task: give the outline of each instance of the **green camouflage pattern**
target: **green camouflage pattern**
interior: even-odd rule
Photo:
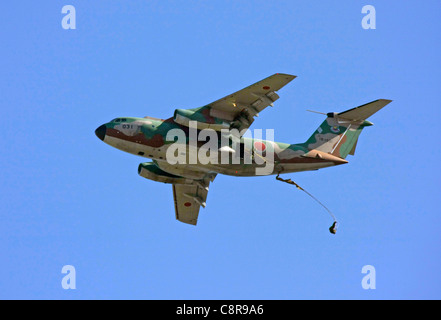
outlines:
[[[306,142],[297,144],[291,144],[241,137],[239,141],[241,146],[253,146],[260,142],[264,148],[269,148],[274,151],[273,161],[275,166],[271,174],[294,172],[318,169],[347,163],[346,159],[349,154],[354,154],[359,135],[364,128],[373,124],[366,120],[353,120],[339,119],[338,114],[328,114],[328,116]],[[141,118],[131,117],[115,118],[105,125],[105,137],[104,141],[124,151],[161,161],[166,160],[166,153],[167,147],[175,143],[175,140],[167,141],[167,134],[173,129],[181,130],[185,136],[185,143],[188,147],[190,140],[190,128],[177,123],[171,118],[165,120],[149,117]],[[226,174],[252,176],[253,169],[260,165],[256,163],[246,163],[244,153],[242,149],[242,157],[238,158],[239,163],[216,164],[212,167],[205,165],[205,170]],[[208,114],[209,105],[201,108],[191,109],[188,114],[192,121],[196,121],[198,125],[202,122],[221,123]],[[207,141],[196,141],[197,152]],[[217,143],[220,147],[222,142],[220,131],[216,131],[218,139]],[[255,148],[251,147],[248,153],[256,152]],[[197,130],[195,134],[200,135],[201,130]],[[315,157],[308,156],[314,151]],[[265,158],[264,153],[260,158]],[[170,173],[176,175],[175,171]]]
[[[346,159],[348,155],[354,155],[359,137],[363,129],[373,124],[366,119],[391,102],[391,100],[382,99],[339,113],[328,113],[327,117],[309,138],[303,143],[292,144],[260,139],[261,133],[250,137],[247,130],[259,113],[280,97],[274,92],[296,77],[284,74],[276,74],[231,95],[199,108],[189,109],[177,109],[172,117],[164,120],[150,117],[120,117],[100,126],[95,132],[99,139],[120,150],[153,160],[139,164],[138,172],[141,176],[155,181],[173,184],[173,190],[177,220],[195,225],[200,206],[204,207],[210,182],[219,174],[235,176],[249,176],[271,175],[320,169],[348,163]],[[180,161],[174,161],[175,155]]]

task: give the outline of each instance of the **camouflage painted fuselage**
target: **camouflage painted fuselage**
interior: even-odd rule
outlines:
[[[348,163],[338,153],[330,154],[325,151],[321,151],[320,147],[324,141],[328,142],[339,137],[347,128],[341,127],[336,128],[335,123],[323,124],[318,130],[306,143],[298,144],[291,144],[246,138],[241,138],[240,143],[242,151],[230,157],[227,163],[214,159],[208,163],[202,163],[196,156],[197,162],[189,161],[191,152],[201,152],[206,141],[197,141],[197,149],[190,149],[190,129],[174,122],[172,118],[165,120],[147,117],[143,118],[126,117],[115,119],[103,125],[97,129],[97,136],[106,143],[125,152],[155,160],[156,164],[164,171],[184,177],[197,179],[202,177],[202,172],[207,173],[211,172],[234,176],[256,176],[256,169],[265,167],[269,164],[255,157],[250,161],[246,161],[243,152],[244,146],[252,146],[258,157],[266,159],[265,149],[273,149],[272,165],[268,174],[286,173],[313,170]],[[185,163],[170,165],[167,157],[167,149],[176,142],[167,140],[167,134],[174,129],[179,129],[186,134],[186,159]],[[344,149],[348,134],[346,134],[340,142],[340,149]],[[218,145],[221,146],[221,140],[218,136]]]
[[[262,130],[248,131],[257,116],[279,99],[278,91],[297,77],[289,74],[277,73],[238,91],[199,108],[175,110],[173,117],[165,120],[147,117],[143,118],[128,117],[115,119],[97,128],[95,133],[99,139],[116,148],[132,154],[152,159],[154,161],[141,163],[138,167],[138,174],[147,179],[172,185],[176,220],[196,226],[200,208],[205,207],[209,186],[218,174],[234,176],[258,176],[314,170],[348,163],[345,159],[349,154],[353,155],[361,132],[366,127],[372,125],[367,119],[392,101],[382,99],[339,113],[328,113],[325,120],[305,143],[293,144],[274,142],[274,130],[265,130],[266,140],[262,140]],[[292,184],[291,180],[284,180],[277,176],[278,179]]]
[[[250,137],[247,131],[256,115],[279,97],[272,91],[270,84],[280,88],[276,81],[289,82],[294,77],[287,75],[277,74],[236,93],[204,107],[186,110],[177,109],[173,117],[165,120],[147,117],[143,118],[128,117],[115,119],[97,128],[95,132],[98,138],[117,149],[153,160],[153,162],[143,162],[138,167],[138,174],[147,179],[172,185],[176,220],[196,226],[200,207],[205,207],[209,186],[218,174],[234,176],[258,176],[315,170],[347,163],[345,159],[349,154],[353,156],[361,130],[373,124],[366,119],[392,101],[382,99],[339,113],[328,113],[327,117],[306,142],[295,144],[280,143],[271,141],[275,134],[266,132],[267,141],[261,139],[262,131]],[[236,110],[233,115],[227,111]],[[287,182],[292,180],[277,179]]]

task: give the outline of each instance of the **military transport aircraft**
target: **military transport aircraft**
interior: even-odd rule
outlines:
[[[175,110],[173,117],[164,120],[150,117],[120,117],[98,127],[95,132],[98,138],[116,148],[129,153],[152,159],[152,162],[141,163],[138,168],[138,172],[142,177],[160,182],[172,184],[176,219],[187,224],[196,225],[201,205],[205,208],[209,185],[218,174],[247,177],[260,175],[257,169],[270,168],[264,175],[281,174],[319,169],[348,163],[345,159],[349,154],[354,155],[359,135],[364,128],[373,124],[366,119],[391,102],[391,100],[382,99],[339,113],[328,113],[325,120],[306,142],[295,144],[282,143],[259,139],[247,138],[245,133],[255,119],[266,107],[271,106],[279,97],[276,92],[297,77],[278,73],[223,98],[199,108]],[[205,143],[207,137],[216,140],[216,149],[210,148],[208,155],[210,161],[202,161],[197,155],[206,154]],[[209,130],[215,134],[215,138],[209,134],[204,134],[205,139],[201,139],[201,133]],[[226,156],[228,161],[217,161],[222,157]],[[180,162],[171,159],[181,155]],[[185,140],[178,140],[180,131]],[[192,137],[192,128],[197,137]],[[178,133],[170,136],[170,132]]]

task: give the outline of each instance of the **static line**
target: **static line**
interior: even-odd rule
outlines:
[[[337,224],[338,224],[337,220],[335,216],[326,206],[310,193],[300,186],[295,182],[290,179],[283,179],[279,177],[280,173],[276,176],[276,178],[279,182],[280,181],[290,184],[295,185],[299,190],[303,191],[317,202],[324,208],[326,209],[333,219],[334,221],[333,225],[329,228],[330,232],[333,234],[335,234],[337,229]]]

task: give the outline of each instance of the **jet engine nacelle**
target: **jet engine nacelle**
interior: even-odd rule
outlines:
[[[152,162],[148,162],[144,163],[140,163],[138,170],[138,174],[143,177],[154,181],[166,183],[171,184],[192,184],[193,180],[170,174],[164,171],[159,168]]]

